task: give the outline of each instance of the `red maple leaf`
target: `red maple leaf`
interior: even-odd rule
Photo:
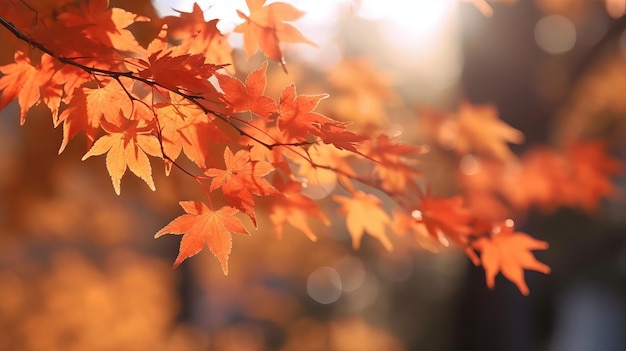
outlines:
[[[209,209],[204,203],[192,201],[181,201],[179,204],[187,213],[176,218],[163,228],[156,233],[155,239],[167,233],[178,234],[184,234],[180,244],[179,253],[174,263],[175,268],[187,258],[196,254],[202,250],[206,243],[211,251],[217,258],[221,264],[224,274],[228,275],[228,260],[232,245],[232,240],[231,233],[236,233],[250,235],[238,218],[234,216],[238,211],[237,209],[227,206],[222,207],[216,211]]]
[[[548,248],[548,242],[537,240],[522,232],[515,232],[513,226],[502,225],[494,227],[493,235],[480,238],[471,245],[481,253],[480,261],[485,270],[487,285],[492,289],[495,285],[495,277],[500,271],[509,280],[516,284],[518,288],[523,295],[529,295],[529,290],[524,277],[524,269],[532,270],[547,274],[550,272],[550,267],[536,260],[530,250],[544,250]]]
[[[213,191],[221,187],[228,204],[240,210],[248,215],[256,226],[257,225],[254,210],[254,203],[252,195],[264,196],[271,195],[281,195],[264,177],[275,169],[269,162],[257,160],[251,160],[249,150],[240,150],[233,154],[230,148],[226,147],[224,151],[225,169],[210,168],[205,171],[206,175],[214,178],[211,183],[210,190]]]

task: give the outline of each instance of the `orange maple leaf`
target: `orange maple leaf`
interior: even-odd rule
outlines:
[[[213,177],[210,187],[211,192],[221,187],[228,204],[247,214],[253,222],[255,226],[257,225],[254,211],[254,203],[252,195],[264,196],[271,195],[280,195],[281,193],[277,190],[263,177],[273,171],[274,167],[269,163],[265,161],[255,160],[251,160],[249,150],[239,150],[234,155],[228,146],[224,151],[225,169],[210,168],[205,171],[206,176]]]
[[[320,125],[320,135],[323,142],[327,144],[333,144],[337,149],[346,150],[363,155],[359,150],[363,141],[370,139],[367,136],[355,133],[350,131],[345,128],[345,124],[332,120],[329,120],[330,122]]]
[[[421,247],[432,252],[438,252],[440,245],[439,240],[435,239],[423,223],[403,211],[398,210],[394,210],[393,215],[393,219],[391,225],[393,232],[399,235],[404,235],[407,233],[411,234]]]
[[[54,52],[56,57],[70,58],[89,67],[96,67],[106,69],[113,67],[120,67],[122,55],[117,49],[125,51],[134,51],[130,47],[124,48],[124,40],[131,41],[136,49],[143,50],[136,42],[131,32],[106,21],[107,13],[110,21],[122,20],[118,24],[123,25],[124,20],[116,15],[128,14],[138,21],[146,21],[146,18],[133,15],[120,9],[112,9],[104,13],[101,18],[95,12],[106,10],[108,2],[104,0],[85,1],[81,2],[82,9],[58,3],[58,8],[53,10],[49,6],[39,9],[43,3],[51,1],[47,0],[39,1],[35,4],[21,0],[14,1],[21,4],[19,11],[4,18],[12,22],[33,41],[45,45],[47,53]],[[29,24],[23,23],[24,19],[28,19]],[[67,3],[77,1],[63,1]]]
[[[294,27],[283,21],[294,21],[302,17],[305,14],[291,5],[281,2],[277,2],[264,6],[266,0],[246,0],[250,13],[249,17],[239,10],[237,10],[237,15],[246,21],[234,28],[234,32],[243,33],[244,39],[244,48],[249,59],[256,52],[258,47],[269,58],[280,62],[284,68],[285,62],[282,51],[280,47],[280,42],[285,42],[296,43],[300,42],[309,44],[314,46],[318,46],[306,38]]]
[[[194,3],[193,9],[191,13],[175,10],[179,16],[167,16],[162,19],[169,26],[168,35],[177,40],[184,40],[191,39],[192,43],[189,49],[189,53],[194,54],[198,53],[204,55],[207,63],[225,64],[232,62],[232,50],[227,37],[220,32],[217,27],[218,19],[214,19],[209,21],[205,21],[204,16],[204,12],[197,3]]]
[[[30,108],[41,102],[42,95],[41,88],[48,88],[50,80],[54,72],[53,67],[53,59],[48,55],[43,55],[39,66],[34,66],[28,56],[23,51],[16,51],[14,55],[15,64],[13,63],[0,67],[0,71],[3,75],[0,79],[0,90],[2,90],[2,95],[0,98],[0,110],[4,109],[8,104],[17,98],[20,106],[20,124],[24,125],[26,115]],[[47,104],[53,112],[58,108],[58,104]]]
[[[295,141],[290,138],[275,127],[271,121],[260,118],[256,118],[247,123],[242,129],[250,136],[256,139],[252,143],[248,137],[241,137],[245,139],[244,143],[248,143],[252,144],[250,151],[252,159],[266,160],[272,164],[276,169],[280,169],[285,174],[291,174],[292,172],[290,161],[302,158],[298,152],[291,148],[279,145],[289,145]],[[268,144],[278,144],[275,147],[269,148],[257,142],[258,141]]]
[[[107,122],[118,125],[122,122],[125,116],[129,116],[133,108],[131,99],[129,99],[125,89],[111,79],[107,79],[100,82],[102,87],[95,89],[83,88],[86,100],[85,102],[87,115],[93,120],[93,127],[97,127],[101,118],[104,118]],[[76,104],[83,103],[78,101],[71,101]]]
[[[152,172],[149,160],[147,155],[161,157],[161,148],[158,139],[151,132],[152,128],[144,124],[139,126],[137,121],[130,123],[129,127],[125,129],[114,127],[106,128],[110,134],[105,135],[98,139],[87,153],[83,156],[82,161],[92,156],[99,155],[107,153],[106,162],[106,166],[111,178],[116,194],[120,195],[120,185],[122,177],[128,168],[136,175],[147,183],[150,189],[154,191],[155,187],[152,177]]]
[[[167,25],[163,25],[162,29],[154,40],[149,43],[147,50],[147,61],[143,59],[137,59],[133,60],[139,68],[137,70],[137,75],[143,78],[153,80],[161,86],[174,91],[178,91],[178,87],[194,94],[208,94],[211,96],[217,96],[216,88],[207,80],[225,65],[217,65],[210,63],[205,63],[205,56],[202,54],[188,54],[188,46],[179,46],[168,48],[167,38]]]
[[[395,193],[403,193],[410,189],[415,193],[419,193],[415,182],[423,173],[415,167],[420,163],[414,157],[425,153],[429,151],[429,147],[418,147],[404,143],[397,142],[397,139],[381,134],[376,139],[370,140],[364,144],[363,153],[375,162],[374,170],[377,175],[382,186],[386,190]]]
[[[259,69],[255,70],[249,74],[245,81],[245,85],[238,79],[231,76],[220,74],[216,75],[221,89],[224,93],[222,96],[224,102],[234,113],[248,111],[266,119],[276,112],[277,108],[277,104],[274,99],[264,95],[266,84],[266,72],[268,64],[266,60]]]
[[[163,148],[166,155],[176,161],[182,150],[187,157],[203,170],[216,164],[209,153],[215,143],[232,141],[218,126],[213,115],[204,113],[199,107],[177,94],[169,93],[170,101],[154,105],[160,124]],[[170,163],[166,161],[166,173],[169,174],[171,167]]]
[[[553,211],[558,208],[564,206],[581,209],[588,212],[596,211],[602,198],[617,195],[617,190],[610,178],[623,172],[624,167],[622,162],[610,156],[606,149],[606,143],[601,141],[582,141],[572,144],[564,152],[545,147],[539,147],[531,150],[523,156],[520,163],[503,167],[495,167],[487,163],[482,164],[477,174],[473,176],[473,182],[468,182],[469,187],[482,187],[486,190],[494,192],[499,191],[511,206],[524,210],[533,205],[540,207],[543,211]],[[499,184],[493,179],[500,179]]]
[[[473,105],[467,101],[459,106],[458,112],[447,119],[440,126],[438,132],[438,141],[443,146],[454,150],[459,154],[475,153],[495,158],[502,161],[513,159],[514,155],[509,148],[507,143],[521,144],[524,139],[523,133],[499,119],[497,109],[491,105]]]
[[[302,186],[300,183],[291,181],[287,182],[281,177],[275,177],[273,183],[276,188],[286,196],[277,198],[272,201],[269,217],[273,224],[278,237],[281,237],[284,224],[288,223],[305,234],[311,241],[317,241],[317,238],[307,223],[307,218],[311,216],[315,217],[322,221],[326,226],[330,225],[330,221],[319,209],[314,201],[300,193]]]
[[[515,232],[513,226],[501,225],[494,227],[493,234],[487,237],[482,237],[474,242],[471,246],[481,252],[480,260],[485,270],[486,278],[488,287],[493,288],[495,285],[495,277],[500,271],[509,280],[515,284],[523,295],[529,295],[529,290],[524,277],[524,269],[532,270],[547,274],[550,272],[550,267],[538,261],[531,252],[531,250],[544,250],[548,248],[548,242],[537,240],[522,232]]]
[[[419,222],[423,223],[432,237],[440,241],[443,246],[449,246],[448,238],[459,244],[464,245],[466,240],[465,236],[471,233],[471,229],[470,224],[474,217],[470,211],[464,207],[463,198],[459,196],[453,197],[426,197],[422,199],[419,204],[419,208],[412,211],[410,215]]]
[[[307,157],[291,158],[292,164],[298,166],[294,173],[306,186],[305,191],[306,195],[315,198],[319,198],[324,197],[333,191],[338,181],[345,185],[349,183],[349,176],[357,176],[348,161],[348,157],[354,155],[347,151],[338,149],[333,145],[317,143],[311,146],[306,151]]]
[[[169,29],[169,34],[178,39],[186,38],[195,33],[202,31],[207,23],[204,18],[204,12],[197,2],[194,2],[192,12],[186,12],[174,9],[173,10],[179,14],[176,16],[166,16],[162,18],[163,22],[167,24]]]
[[[77,27],[82,33],[82,35],[87,37],[98,43],[124,51],[143,52],[144,50],[138,43],[132,33],[125,28],[136,22],[144,22],[149,21],[149,18],[134,14],[119,8],[112,8],[107,10],[109,4],[109,0],[91,0],[87,2],[82,2],[79,9],[75,7],[68,7],[67,10],[57,17],[64,22],[67,27]]]
[[[62,152],[69,142],[69,140],[82,130],[86,133],[88,146],[90,148],[96,137],[103,118],[105,122],[120,126],[125,119],[125,116],[129,116],[133,110],[133,103],[122,86],[112,79],[105,79],[98,81],[99,87],[94,89],[85,87],[75,89],[67,102],[70,105],[60,115],[55,125],[57,125],[63,122],[64,127],[64,138],[59,153]],[[133,82],[126,82],[130,85]]]
[[[277,125],[280,130],[291,137],[301,141],[305,140],[309,134],[320,137],[326,136],[322,130],[322,126],[327,125],[332,125],[341,126],[343,124],[313,111],[319,103],[319,101],[328,97],[328,94],[310,95],[297,95],[295,84],[291,84],[283,90],[279,101],[278,112]]]
[[[600,198],[614,196],[619,192],[611,180],[611,177],[624,172],[624,164],[620,160],[609,155],[607,148],[607,143],[603,141],[581,141],[570,146],[567,151],[567,155],[571,165],[572,171],[572,180],[570,189],[570,193],[574,199],[573,204],[589,212],[597,210],[600,202]]]
[[[184,234],[180,244],[179,253],[174,263],[174,269],[186,259],[196,254],[202,250],[206,243],[211,251],[218,259],[222,267],[224,274],[228,275],[228,260],[232,245],[232,240],[231,233],[236,233],[249,235],[249,233],[238,218],[234,216],[238,211],[237,209],[227,206],[222,207],[216,211],[209,209],[204,203],[192,201],[181,201],[179,204],[187,213],[176,218],[163,228],[156,233],[155,239],[165,234]]]
[[[391,220],[387,214],[381,207],[381,200],[376,196],[359,191],[356,191],[352,197],[334,195],[333,199],[341,205],[340,212],[346,216],[346,223],[348,231],[352,238],[353,249],[358,249],[362,238],[365,232],[378,239],[387,250],[391,251],[393,247],[385,232],[385,227],[388,226]]]

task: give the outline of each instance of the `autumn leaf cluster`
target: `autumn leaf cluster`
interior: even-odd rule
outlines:
[[[463,103],[455,113],[433,112],[428,120],[433,142],[456,153],[460,160],[481,159],[481,167],[463,175],[464,190],[454,197],[431,195],[423,159],[430,147],[410,144],[372,128],[358,128],[318,112],[319,105],[329,94],[300,95],[295,84],[287,84],[277,96],[266,96],[268,61],[248,74],[244,80],[236,76],[228,35],[243,35],[243,47],[248,58],[258,51],[287,70],[288,64],[282,49],[286,42],[315,45],[291,24],[305,14],[288,3],[247,0],[247,9],[235,10],[242,22],[230,33],[219,32],[217,18],[205,22],[203,10],[196,4],[192,12],[153,20],[161,29],[146,46],[142,46],[129,28],[152,20],[109,5],[107,0],[88,0],[73,6],[60,2],[54,8],[38,8],[27,1],[11,0],[0,6],[0,24],[22,44],[11,62],[0,67],[0,110],[16,99],[20,108],[20,124],[24,124],[33,106],[44,105],[50,112],[54,126],[64,129],[59,154],[79,134],[85,135],[87,150],[82,159],[103,155],[115,192],[119,195],[127,169],[144,181],[151,190],[156,190],[152,166],[159,162],[165,173],[180,172],[196,183],[205,201],[181,199],[180,205],[185,212],[157,232],[156,237],[166,234],[183,235],[175,267],[208,246],[227,274],[233,233],[248,235],[257,225],[257,205],[263,197],[269,219],[278,237],[288,224],[314,241],[318,238],[310,223],[332,225],[323,206],[303,191],[314,187],[327,194],[344,219],[356,250],[366,234],[378,240],[386,250],[393,250],[395,236],[412,235],[420,245],[433,250],[452,244],[461,248],[475,264],[484,266],[489,287],[499,272],[517,285],[523,294],[528,294],[523,271],[527,269],[548,273],[550,268],[536,260],[530,251],[546,249],[548,244],[516,230],[510,217],[535,205],[550,207],[565,205],[594,209],[600,198],[613,192],[609,178],[621,167],[599,146],[580,147],[569,154],[538,152],[518,161],[506,143],[522,143],[523,134],[500,120],[494,108]],[[496,216],[476,204],[505,197]],[[488,170],[504,183],[495,186],[479,176]],[[584,193],[572,191],[592,177],[594,187]],[[517,182],[522,187],[509,187],[504,182]],[[545,167],[554,167],[554,172],[546,174]],[[508,172],[516,164],[516,174]],[[555,188],[558,194],[545,194]]]

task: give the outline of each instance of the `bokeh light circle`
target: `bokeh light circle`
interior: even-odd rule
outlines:
[[[535,40],[539,47],[550,54],[559,54],[567,52],[574,48],[577,38],[576,29],[572,21],[565,16],[557,15],[550,15],[542,18],[535,24]]]
[[[330,304],[336,302],[341,297],[342,289],[342,282],[339,273],[334,268],[325,266],[317,269],[308,276],[307,283],[307,292],[310,297],[319,303],[324,304]]]

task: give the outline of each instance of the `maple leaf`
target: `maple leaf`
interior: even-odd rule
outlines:
[[[207,23],[204,18],[204,12],[197,2],[194,2],[192,12],[186,12],[174,9],[173,10],[178,13],[178,16],[167,16],[162,18],[163,22],[167,24],[169,29],[169,34],[178,39],[188,37],[198,32],[202,31]]]
[[[302,155],[292,148],[281,146],[281,144],[286,145],[290,144],[295,141],[273,126],[270,121],[260,118],[247,122],[243,129],[248,135],[257,140],[266,144],[276,144],[276,147],[268,148],[256,141],[252,141],[252,146],[250,150],[251,158],[254,159],[265,160],[271,163],[276,169],[280,169],[285,175],[292,174],[290,161],[300,160]],[[250,139],[242,135],[243,143],[250,143]]]
[[[447,237],[462,245],[465,243],[465,236],[471,233],[470,223],[473,219],[471,212],[463,206],[463,198],[459,196],[449,198],[445,197],[426,197],[420,200],[419,208],[412,211],[411,216],[425,225],[429,233],[438,240],[445,246],[449,245]]]
[[[182,152],[202,170],[215,165],[210,153],[215,143],[233,141],[218,126],[215,122],[215,117],[209,114],[205,114],[199,107],[177,94],[169,93],[170,101],[154,105],[161,129],[161,135],[164,152],[171,159],[176,160]],[[172,165],[166,162],[166,173],[169,174]]]
[[[75,62],[88,67],[107,70],[116,70],[126,71],[124,64],[124,54],[117,50],[110,44],[109,45],[98,42],[82,32],[84,30],[95,25],[85,23],[74,26],[68,26],[64,21],[55,21],[24,30],[38,43],[44,43],[46,49],[54,53],[54,56],[60,58],[70,58]]]
[[[305,234],[311,241],[317,241],[317,237],[310,228],[306,220],[310,216],[316,217],[326,225],[330,225],[330,221],[319,209],[314,201],[300,193],[302,186],[300,183],[291,181],[286,182],[282,177],[275,177],[273,183],[276,189],[282,193],[285,197],[278,197],[273,200],[270,206],[270,212],[269,217],[273,224],[278,237],[281,237],[284,224],[288,223]]]
[[[510,205],[517,209],[525,210],[533,204],[548,212],[563,206],[567,206],[592,212],[597,209],[601,198],[615,195],[617,191],[610,178],[623,172],[623,163],[607,154],[606,143],[599,141],[586,141],[572,144],[564,152],[545,147],[537,147],[523,155],[520,162],[504,166],[482,162],[477,173],[463,178],[469,191],[478,191],[487,196],[491,193],[503,196]]]
[[[204,55],[206,63],[226,64],[232,62],[232,50],[227,37],[218,30],[217,25],[219,21],[215,19],[208,21],[204,21],[204,12],[197,3],[194,3],[193,9],[191,13],[175,10],[180,15],[176,16],[167,16],[162,19],[169,26],[168,35],[178,40],[187,40],[191,38],[192,42],[188,52],[192,54],[199,53]]]
[[[156,82],[161,86],[174,91],[178,91],[178,87],[194,94],[213,96],[218,96],[215,87],[207,80],[225,65],[217,65],[210,63],[205,63],[205,58],[203,54],[191,54],[187,53],[188,47],[182,46],[167,48],[167,25],[163,25],[158,35],[148,46],[147,50],[148,56],[146,61],[143,59],[137,59],[133,60],[137,67],[137,75],[143,78],[152,80]]]
[[[353,155],[353,154],[344,150],[340,150],[332,145],[326,144],[314,144],[306,150],[308,158],[299,157],[293,159],[293,163],[298,165],[297,170],[293,173],[300,178],[305,186],[306,195],[318,198],[328,195],[333,190],[336,185],[338,180],[345,181],[348,176],[357,176],[346,158]],[[315,192],[320,192],[320,195],[312,196]]]
[[[238,79],[231,76],[220,74],[216,75],[221,89],[224,93],[222,96],[224,102],[234,113],[248,111],[266,119],[276,112],[277,105],[275,100],[264,95],[266,84],[266,72],[268,64],[266,60],[259,69],[255,70],[249,74],[245,81],[245,85]]]
[[[246,0],[250,13],[249,17],[239,10],[236,12],[245,22],[235,27],[233,32],[243,33],[244,41],[244,48],[249,59],[257,50],[260,46],[261,51],[269,58],[280,62],[284,69],[285,62],[282,51],[280,47],[280,42],[285,42],[296,43],[301,42],[315,46],[317,45],[306,38],[294,27],[283,21],[294,21],[302,17],[305,14],[291,5],[281,2],[277,2],[264,6],[266,0]]]
[[[346,216],[346,223],[348,231],[352,238],[352,243],[355,250],[359,248],[361,240],[365,232],[378,239],[388,251],[392,251],[392,245],[385,232],[385,227],[390,223],[390,219],[386,212],[381,208],[381,200],[376,196],[359,191],[356,191],[352,197],[348,197],[334,194],[333,199],[341,205],[340,212]]]
[[[384,189],[391,192],[399,193],[406,192],[407,188],[419,193],[415,183],[416,179],[422,175],[422,172],[417,169],[418,161],[412,157],[429,152],[429,148],[425,146],[419,147],[404,143],[397,142],[397,139],[381,134],[375,140],[370,140],[363,145],[363,154],[367,157],[375,161],[374,169]]]
[[[405,235],[407,232],[411,234],[420,246],[432,252],[438,252],[440,242],[432,236],[424,224],[425,223],[419,221],[415,218],[405,213],[404,211],[394,210],[393,215],[393,219],[390,226],[394,232],[399,235]]]
[[[49,87],[49,82],[54,72],[53,67],[53,59],[48,55],[43,54],[40,65],[34,66],[24,52],[20,51],[16,51],[14,55],[14,63],[0,67],[0,72],[4,73],[0,80],[0,88],[2,92],[0,99],[0,110],[4,109],[8,104],[17,98],[20,106],[20,124],[24,125],[27,112],[35,105],[41,101],[41,88]],[[47,103],[53,113],[55,111],[54,102]],[[56,105],[58,107],[59,98]]]
[[[69,140],[79,132],[84,131],[87,137],[88,146],[90,148],[96,137],[103,118],[107,122],[113,125],[121,125],[125,118],[125,116],[129,116],[133,110],[133,104],[122,86],[112,79],[104,79],[99,82],[99,87],[94,89],[85,87],[75,89],[73,93],[67,102],[70,105],[60,115],[55,125],[57,125],[63,122],[64,127],[64,138],[59,153],[63,151],[69,142]]]
[[[517,166],[506,169],[502,181],[502,192],[510,203],[518,208],[525,209],[532,205],[536,205],[547,211],[551,211],[557,208],[567,201],[569,189],[574,189],[570,186],[571,182],[571,167],[563,155],[550,148],[540,147],[532,150],[523,155],[521,163]],[[574,191],[578,191],[580,185],[576,184]]]
[[[67,103],[71,100],[73,93],[85,83],[93,81],[94,80],[94,76],[77,67],[69,65],[63,65],[55,71],[52,77],[53,83],[62,87],[62,92],[64,93],[63,102]],[[96,65],[89,65],[90,67],[94,67]],[[57,121],[55,119],[55,126]]]
[[[163,228],[156,233],[155,239],[165,234],[184,234],[180,244],[179,253],[174,263],[174,268],[178,267],[184,260],[196,254],[202,250],[206,244],[219,261],[222,267],[224,274],[228,275],[228,259],[231,251],[232,243],[231,233],[235,233],[249,235],[249,233],[238,218],[234,216],[238,211],[237,209],[227,206],[222,207],[216,211],[209,209],[204,203],[192,201],[181,201],[179,203],[186,213],[176,218]]]
[[[329,94],[309,95],[297,95],[295,84],[291,84],[282,91],[279,102],[277,124],[279,129],[293,138],[299,140],[305,140],[309,134],[316,136],[323,137],[322,126],[327,124],[340,126],[343,124],[313,111],[321,100],[327,98]]]
[[[347,150],[357,154],[364,155],[358,150],[361,146],[362,142],[369,139],[367,136],[358,134],[347,130],[344,125],[337,124],[340,122],[332,121],[335,124],[328,123],[320,125],[320,135],[323,142],[327,144],[332,144],[339,149],[343,150]]]
[[[83,88],[82,90],[85,96],[85,101],[87,114],[93,121],[92,127],[97,127],[101,118],[112,124],[119,125],[122,121],[124,116],[129,116],[133,108],[132,103],[123,87],[116,83],[111,78],[100,82],[101,87],[95,89]],[[77,104],[82,102],[72,101]],[[120,112],[124,113],[121,116]]]
[[[578,206],[589,212],[593,212],[598,208],[601,197],[609,197],[617,194],[617,190],[611,180],[611,177],[624,172],[624,164],[619,160],[610,156],[607,151],[607,144],[603,141],[581,141],[570,146],[567,151],[566,154],[572,169],[572,180],[570,193],[575,200],[573,205]]]
[[[281,193],[273,187],[266,179],[262,178],[274,170],[271,164],[265,161],[255,160],[251,160],[249,150],[239,150],[234,155],[228,146],[224,151],[225,169],[210,168],[205,171],[206,176],[213,177],[210,187],[211,192],[221,187],[228,204],[238,209],[248,215],[256,227],[256,218],[254,212],[254,203],[252,195],[264,196],[271,195],[280,195]]]
[[[518,130],[512,127],[499,119],[496,108],[490,105],[473,105],[467,102],[463,102],[459,107],[458,111],[453,117],[446,120],[439,126],[438,137],[439,143],[443,146],[454,150],[461,155],[474,152],[480,154],[493,157],[499,160],[504,161],[514,159],[514,155],[508,147],[506,142],[517,144],[523,143],[524,135]]]
[[[137,121],[129,123],[131,124],[125,129],[110,127],[109,134],[103,136],[97,140],[89,151],[83,156],[82,161],[92,156],[99,155],[107,153],[106,162],[106,166],[112,180],[113,186],[117,195],[120,195],[120,185],[122,177],[128,168],[136,175],[147,183],[150,189],[154,191],[155,187],[152,177],[152,172],[149,160],[147,155],[161,157],[161,148],[158,140],[152,133],[152,128],[144,124],[140,126]]]
[[[119,8],[107,9],[109,5],[109,0],[91,0],[87,2],[81,2],[80,9],[74,7],[70,7],[57,17],[68,27],[77,27],[81,29],[82,34],[98,43],[124,51],[139,52],[143,52],[143,48],[138,43],[132,33],[125,28],[136,22],[145,22],[150,20],[147,17],[139,16]]]
[[[531,252],[533,250],[544,250],[548,248],[548,242],[537,240],[522,232],[515,232],[513,226],[502,225],[494,227],[493,235],[486,237],[482,237],[474,242],[472,246],[476,249],[481,252],[480,260],[485,270],[486,278],[488,287],[493,288],[495,285],[495,277],[500,271],[509,280],[515,284],[523,295],[529,295],[529,290],[524,277],[524,269],[532,270],[547,274],[550,272],[550,267],[538,261]]]

